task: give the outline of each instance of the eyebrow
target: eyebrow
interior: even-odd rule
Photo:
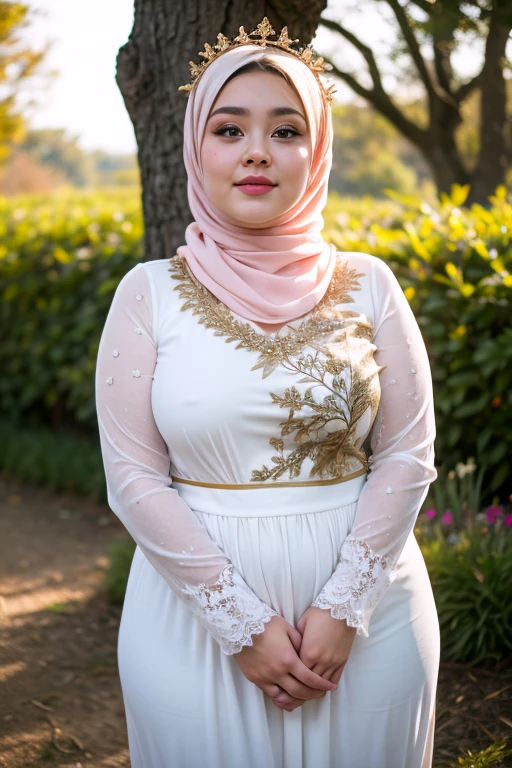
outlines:
[[[212,112],[209,119],[220,113],[233,115],[246,116],[250,115],[250,110],[246,108],[233,106],[225,106],[217,109]],[[290,107],[278,107],[269,111],[269,116],[272,117],[288,115],[294,114],[302,118],[307,123],[305,116],[297,110]]]

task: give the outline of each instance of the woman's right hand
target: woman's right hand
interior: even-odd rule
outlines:
[[[302,639],[301,633],[281,616],[275,616],[266,624],[264,632],[253,636],[253,646],[245,646],[238,653],[234,654],[234,658],[247,679],[256,685],[272,699],[279,698],[275,703],[279,706],[290,711],[306,700],[320,698],[328,691],[335,691],[338,686],[310,670],[300,659],[298,653]]]

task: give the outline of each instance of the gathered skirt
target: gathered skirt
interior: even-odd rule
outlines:
[[[368,639],[357,634],[337,689],[290,712],[279,709],[258,687],[246,679],[233,657],[226,655],[188,605],[169,586],[137,546],[131,566],[119,632],[118,663],[125,708],[132,768],[430,768],[432,764],[436,692],[440,649],[439,624],[429,576],[414,533],[410,533],[397,565],[397,575],[371,617]],[[333,572],[342,542],[351,530],[365,475],[337,485],[226,490],[174,483],[177,489],[256,594],[294,626]]]

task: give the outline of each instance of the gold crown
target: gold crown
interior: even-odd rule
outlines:
[[[270,46],[282,49],[300,58],[310,69],[316,78],[324,97],[328,102],[332,101],[333,95],[336,91],[335,86],[331,85],[326,88],[321,81],[318,73],[332,69],[331,65],[325,62],[321,56],[313,60],[313,50],[311,44],[295,49],[290,46],[300,43],[298,39],[293,40],[288,37],[287,25],[283,28],[277,40],[269,40],[270,36],[278,37],[266,16],[262,21],[252,33],[246,33],[242,25],[239,29],[239,35],[230,40],[220,32],[217,37],[217,43],[212,46],[205,42],[205,50],[198,53],[206,60],[197,64],[191,61],[189,62],[192,78],[191,83],[178,87],[180,91],[190,91],[210,63],[228,50],[241,45],[253,44],[263,47]]]

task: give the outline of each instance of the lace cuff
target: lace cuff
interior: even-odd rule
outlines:
[[[257,596],[248,586],[231,562],[221,572],[216,582],[209,585],[203,583],[195,587],[188,585],[181,589],[187,600],[194,604],[193,609],[219,644],[226,655],[231,655],[240,651],[244,645],[253,645],[251,634],[262,634],[268,621],[279,614],[263,602]]]
[[[369,637],[369,624],[373,611],[392,581],[388,562],[385,558],[375,554],[364,540],[347,537],[342,545],[338,564],[334,572],[312,604],[312,606],[330,610],[333,618],[346,620],[348,626],[357,628],[357,634]]]

